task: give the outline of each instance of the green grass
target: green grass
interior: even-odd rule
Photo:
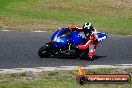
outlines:
[[[0,28],[2,29],[6,28],[9,29],[24,30],[28,31],[35,30],[49,30],[53,29],[54,30],[57,28],[62,27],[66,27],[70,25],[75,24],[83,25],[83,23],[88,22],[92,22],[95,27],[100,31],[103,31],[108,33],[119,34],[132,34],[132,4],[131,6],[132,2],[131,0],[115,0],[117,1],[111,0],[108,1],[106,0],[60,0],[0,0]]]
[[[128,84],[86,84],[82,86],[78,84],[77,85],[76,79],[77,71],[51,71],[47,72],[36,73],[32,72],[19,73],[5,74],[0,74],[0,88],[97,88],[98,85],[98,88],[118,88],[119,85],[120,87],[121,88],[131,88],[132,86],[132,82]],[[127,73],[131,72],[131,68],[127,69],[99,69],[87,70],[87,74],[119,74],[119,73],[123,74],[123,72]],[[130,73],[131,74],[132,76],[132,73]]]

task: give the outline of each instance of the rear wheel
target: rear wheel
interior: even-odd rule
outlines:
[[[88,58],[87,52],[81,52],[79,55],[80,59],[83,60],[87,60]]]
[[[88,49],[81,51],[79,55],[80,59],[84,60],[88,60],[89,56],[88,57],[89,47]]]

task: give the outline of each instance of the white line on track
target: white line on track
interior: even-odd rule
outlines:
[[[8,31],[12,31],[10,30],[0,30],[1,31],[6,31],[4,32]]]
[[[10,31],[15,31],[13,30],[0,30],[1,31],[7,32]],[[33,32],[48,32],[46,31],[30,31]]]
[[[76,70],[80,67],[78,66],[60,66],[56,67],[43,67],[29,68],[20,68],[6,69],[0,69],[0,73],[16,73],[27,72],[31,71],[32,72],[37,72],[48,71],[52,71],[67,70]],[[114,65],[90,65],[86,67],[82,67],[85,69],[91,69],[106,68],[132,68],[132,64],[116,64]]]
[[[34,32],[48,32],[46,31],[31,31]]]

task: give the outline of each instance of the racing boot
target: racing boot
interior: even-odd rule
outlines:
[[[88,60],[91,61],[93,61],[93,59],[94,61],[93,56],[89,56]]]

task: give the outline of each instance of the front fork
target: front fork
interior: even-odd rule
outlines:
[[[71,50],[71,43],[67,45],[70,45],[68,46],[68,50]]]

